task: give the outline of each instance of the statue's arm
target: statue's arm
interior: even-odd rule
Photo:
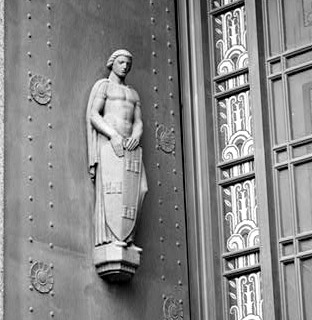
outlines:
[[[141,109],[141,105],[139,99],[136,103],[134,111],[134,118],[132,134],[129,140],[128,141],[127,146],[126,146],[129,151],[133,150],[139,145],[140,139],[142,135],[143,131],[143,125]]]
[[[100,133],[108,137],[109,138],[113,137],[112,136],[117,134],[116,130],[106,123],[101,114],[104,108],[105,104],[105,99],[96,97],[93,102],[90,118],[92,126]]]
[[[141,105],[139,100],[136,104],[134,112],[134,119],[132,135],[133,138],[140,140],[141,136],[143,132],[143,122],[142,120]]]
[[[90,117],[91,123],[96,130],[100,133],[104,135],[108,138],[109,138],[115,152],[117,156],[121,157],[122,155],[123,157],[123,139],[121,135],[112,127],[107,123],[106,122],[101,115],[102,112],[105,106],[105,99],[103,98],[96,97],[93,102],[91,113]]]

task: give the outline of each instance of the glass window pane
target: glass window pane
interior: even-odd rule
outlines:
[[[312,153],[312,142],[309,142],[302,144],[293,147],[293,157],[299,157],[307,155]]]
[[[294,167],[295,179],[295,186],[296,204],[298,219],[298,226],[299,232],[309,231],[312,230],[312,163],[308,162]]]
[[[297,282],[295,268],[295,264],[293,263],[288,263],[283,266],[284,276],[284,283],[281,284],[284,286],[285,302],[286,316],[286,320],[300,320],[299,318],[298,301],[297,286]]]
[[[308,44],[310,44],[312,40],[312,0],[303,0],[299,1],[289,0],[283,0],[283,15],[284,17],[286,49],[289,49]]]
[[[276,54],[280,53],[281,49],[280,42],[279,19],[278,10],[277,0],[268,0],[267,3],[268,10],[267,11],[268,21],[269,29],[268,27],[269,34],[270,54],[272,56],[276,55]]]
[[[312,240],[311,238],[307,238],[305,239],[301,239],[299,242],[299,251],[301,252],[308,251],[312,250]]]
[[[312,73],[312,69],[309,69],[292,75],[288,77],[289,91],[289,99],[291,115],[292,135],[292,139],[303,137],[312,133]]]
[[[312,314],[312,292],[311,288],[312,280],[312,259],[310,258],[311,259],[302,260],[301,263],[301,267],[302,287],[302,295],[303,305],[304,315],[304,319],[310,319]]]
[[[281,79],[272,82],[272,86],[273,108],[273,116],[274,128],[275,144],[279,144],[283,143],[287,141],[286,120],[284,97],[283,88]]]
[[[290,182],[289,179],[289,169],[284,169],[277,172],[278,185],[279,203],[279,213],[280,227],[280,231],[281,237],[285,237],[289,236],[293,234],[293,216],[291,202]]]

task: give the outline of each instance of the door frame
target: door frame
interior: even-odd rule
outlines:
[[[209,261],[213,261],[213,246],[205,245],[213,242],[213,232],[206,232],[213,228],[210,218],[214,203],[209,199],[213,193],[209,181],[214,181],[213,173],[209,169],[209,159],[214,156],[208,142],[213,145],[213,139],[209,139],[207,127],[211,125],[207,108],[202,108],[210,103],[204,83],[207,79],[207,71],[206,64],[209,68],[209,61],[204,61],[204,49],[203,45],[205,30],[202,30],[201,18],[207,11],[202,9],[202,0],[184,0],[177,1],[180,74],[183,142],[185,185],[188,255],[191,319],[217,319],[218,309],[215,292],[216,283],[213,266]]]

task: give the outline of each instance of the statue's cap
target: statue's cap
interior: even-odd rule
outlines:
[[[132,61],[132,54],[128,51],[124,49],[119,49],[112,53],[108,60],[106,65],[108,69],[111,69],[113,64],[115,60],[118,56],[125,56],[131,59]]]

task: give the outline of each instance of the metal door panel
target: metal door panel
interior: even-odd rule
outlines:
[[[5,319],[41,319],[52,317],[63,319],[153,319],[170,318],[170,312],[176,312],[181,319],[189,319],[187,264],[180,117],[178,66],[175,21],[175,1],[72,0],[29,1],[7,0],[7,13],[6,84],[7,88],[6,127],[6,172],[5,176],[6,196],[5,221]],[[94,187],[88,174],[87,166],[85,114],[89,92],[96,80],[107,75],[104,66],[110,53],[119,48],[126,48],[134,54],[133,68],[127,80],[138,91],[141,98],[144,126],[143,145],[143,158],[148,177],[149,191],[145,201],[135,243],[144,248],[142,264],[131,282],[121,285],[108,284],[99,278],[95,271],[92,260]],[[29,83],[34,75],[43,76],[51,87],[51,101],[45,104],[39,104],[31,93]],[[53,279],[52,290],[46,279],[52,275]]]

